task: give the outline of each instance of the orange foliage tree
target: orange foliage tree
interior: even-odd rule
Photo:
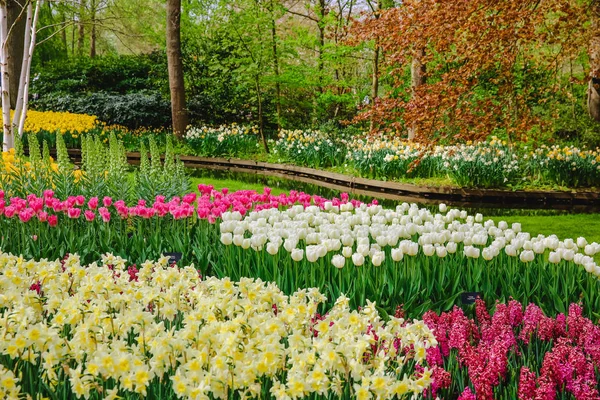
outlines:
[[[543,122],[535,112],[536,107],[543,104],[562,87],[556,77],[569,59],[573,59],[584,51],[591,38],[590,20],[593,16],[591,3],[575,0],[405,0],[401,5],[358,20],[353,27],[354,41],[375,41],[383,51],[388,75],[392,89],[363,110],[354,121],[372,121],[373,129],[399,132],[417,140],[430,142],[445,138],[455,140],[462,139],[479,140],[495,132],[505,132],[510,139],[521,139],[543,127]],[[546,83],[540,86],[540,73]]]

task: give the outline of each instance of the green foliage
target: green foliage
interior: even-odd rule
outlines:
[[[150,154],[150,164],[147,160],[145,144],[141,146],[142,155],[140,168],[135,175],[135,191],[136,199],[152,200],[158,195],[162,195],[168,198],[175,196],[179,196],[186,192],[189,187],[189,178],[186,173],[182,162],[174,156],[173,149],[172,136],[167,136],[164,163],[161,160],[161,155],[154,139],[150,136],[148,139]]]

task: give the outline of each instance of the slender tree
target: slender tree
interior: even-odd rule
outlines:
[[[591,28],[591,35],[589,47],[590,71],[587,96],[587,104],[589,115],[596,121],[600,122],[600,0],[592,0],[591,5],[591,15],[592,19]]]
[[[25,34],[26,24],[26,12],[28,0],[7,0],[7,22],[8,36],[7,41],[8,61],[8,73],[11,77],[10,82],[10,103],[12,108],[16,107],[19,83],[18,77],[21,75],[22,59],[24,52],[24,43],[23,38]]]
[[[188,123],[188,118],[186,105],[182,55],[181,50],[181,0],[167,0],[167,25],[166,34],[168,70],[171,99],[173,133],[180,138],[184,133]]]

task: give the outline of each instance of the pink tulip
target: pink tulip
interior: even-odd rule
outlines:
[[[111,197],[105,196],[103,199],[103,203],[104,207],[108,208],[109,207],[112,205],[113,201]]]
[[[84,215],[87,221],[90,222],[94,221],[96,216],[94,212],[90,210],[86,210],[84,213]]]
[[[94,210],[98,207],[99,201],[98,197],[92,197],[88,202],[88,207],[90,210]]]
[[[104,222],[106,223],[110,221],[111,215],[107,208],[105,207],[101,207],[98,211],[103,221]]]
[[[48,218],[48,223],[50,227],[54,227],[57,226],[58,222],[58,217],[55,215],[50,215]]]
[[[80,217],[81,213],[81,209],[77,208],[69,208],[67,211],[67,213],[68,217],[72,219],[76,219]]]
[[[30,207],[19,212],[19,218],[21,222],[26,223],[35,215],[35,213]]]
[[[40,211],[37,215],[38,220],[41,222],[46,222],[48,218],[48,213],[44,211]]]

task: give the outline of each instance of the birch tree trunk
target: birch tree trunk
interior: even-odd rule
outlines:
[[[421,48],[416,51],[413,57],[411,67],[411,88],[413,100],[417,94],[417,88],[425,83],[426,80],[425,75],[426,71],[426,67],[422,60],[425,56],[425,49]],[[408,128],[408,139],[410,140],[414,139],[418,132],[418,128],[413,124],[412,126]]]
[[[10,118],[10,90],[9,83],[8,60],[8,45],[7,40],[8,24],[7,5],[6,0],[2,0],[0,3],[0,80],[2,104],[3,135],[3,151],[7,151],[9,149],[14,147],[14,139],[12,135],[12,129]]]
[[[590,73],[588,85],[587,100],[587,104],[589,115],[596,121],[600,122],[600,37],[600,0],[594,0],[591,5],[592,9],[592,33],[589,45]]]
[[[37,25],[42,0],[37,0],[36,6],[31,26],[30,40],[27,47],[28,51],[27,58],[27,65],[24,67],[26,72],[24,81],[19,84],[23,87],[23,99],[22,110],[20,111],[20,115],[18,132],[20,136],[23,136],[25,123],[28,107],[28,102],[30,77],[32,58],[36,43]]]
[[[175,136],[182,137],[188,124],[188,117],[186,107],[185,91],[181,47],[180,20],[181,16],[181,0],[167,0],[167,26],[166,33],[168,69],[171,100],[173,132]]]

